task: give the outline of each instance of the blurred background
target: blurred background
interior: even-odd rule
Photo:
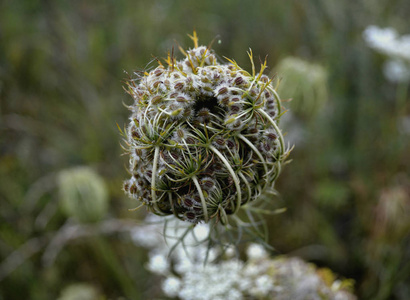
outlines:
[[[127,123],[128,111],[123,104],[133,103],[123,90],[126,74],[152,66],[153,55],[163,57],[177,43],[184,47],[193,46],[187,35],[196,29],[201,43],[207,45],[214,40],[213,48],[218,55],[233,58],[245,69],[252,68],[246,53],[251,46],[256,59],[267,56],[271,74],[283,79],[279,90],[283,99],[294,99],[284,104],[289,110],[281,124],[288,140],[295,148],[291,155],[293,161],[285,168],[276,185],[281,196],[271,200],[287,207],[287,212],[269,218],[270,231],[269,242],[280,254],[296,255],[355,281],[355,291],[360,299],[410,299],[410,127],[409,80],[393,80],[383,72],[388,57],[368,47],[362,33],[370,25],[395,28],[399,34],[410,34],[410,2],[406,0],[376,0],[344,1],[331,0],[209,1],[156,0],[146,1],[96,1],[2,0],[0,7],[0,299],[64,299],[71,289],[85,289],[103,299],[152,299],[160,292],[155,279],[146,269],[147,251],[134,244],[130,236],[133,227],[144,218],[144,211],[130,212],[137,204],[123,195],[121,182],[129,176],[126,171],[127,157],[122,156],[121,139],[116,123],[122,128]]]

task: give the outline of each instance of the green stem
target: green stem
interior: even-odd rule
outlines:
[[[244,141],[254,152],[259,158],[261,161],[264,167],[266,175],[268,172],[268,170],[266,162],[259,150],[245,137],[241,134],[238,134],[237,137]]]
[[[240,183],[239,179],[235,173],[231,166],[227,160],[220,151],[215,148],[215,147],[211,145],[209,148],[211,150],[220,158],[225,165],[229,172],[233,178],[234,182],[237,192],[237,204],[235,208],[234,213],[237,213],[241,205],[241,200],[242,196],[241,194]]]
[[[244,182],[247,188],[248,192],[248,198],[246,202],[242,204],[244,205],[249,201],[250,201],[252,195],[250,186],[244,175],[243,176],[242,172],[240,172],[238,173],[241,178]]]
[[[205,221],[207,224],[208,220],[208,215],[207,208],[204,196],[201,188],[199,184],[198,180],[196,176],[193,176],[192,179],[197,189],[201,200],[204,216]]]
[[[153,164],[151,182],[151,190],[152,202],[154,206],[157,211],[160,211],[158,206],[156,202],[156,192],[155,188],[157,168],[159,156],[159,146],[156,146],[155,149]]]

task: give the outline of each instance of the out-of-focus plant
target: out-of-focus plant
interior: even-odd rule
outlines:
[[[281,80],[278,90],[284,99],[292,99],[295,101],[290,101],[290,109],[297,115],[305,119],[313,119],[323,108],[328,98],[328,94],[327,85],[328,77],[326,69],[321,65],[309,62],[300,58],[294,57],[286,57],[280,61],[274,69],[275,72],[280,76]]]
[[[410,81],[410,35],[399,36],[396,30],[392,28],[380,28],[376,26],[369,26],[363,33],[363,37],[369,46],[380,53],[384,54],[390,58],[386,63],[384,69],[385,76],[389,81],[396,82],[406,82]]]
[[[374,209],[374,213],[370,228],[372,235],[368,240],[366,244],[369,255],[367,262],[369,266],[369,271],[366,275],[365,286],[368,287],[377,282],[385,282],[373,297],[375,299],[386,299],[392,292],[394,282],[398,285],[405,286],[405,282],[410,274],[410,265],[408,247],[410,240],[410,221],[409,217],[410,211],[410,180],[407,174],[398,174],[391,185],[381,189],[378,200]]]
[[[75,283],[77,284],[72,284],[66,287],[61,291],[61,295],[60,296],[57,300],[101,300],[106,299],[100,293],[93,285],[84,283]]]
[[[381,28],[372,25],[367,27],[363,34],[363,36],[368,46],[380,53],[386,55],[389,59],[385,62],[383,70],[386,79],[399,85],[396,93],[397,111],[401,118],[405,114],[407,95],[407,91],[410,81],[410,34],[400,36],[395,29],[390,27],[386,28]]]
[[[208,224],[200,224],[187,236],[184,248],[180,243],[176,246],[170,257],[168,257],[168,249],[175,246],[175,239],[183,232],[187,225],[176,219],[171,222],[164,233],[167,242],[164,242],[161,229],[162,225],[159,217],[148,219],[145,226],[136,227],[133,234],[134,240],[137,245],[142,245],[151,250],[147,267],[152,272],[163,277],[162,288],[163,292],[169,297],[187,300],[240,299],[329,299],[352,300],[357,298],[349,292],[352,287],[352,280],[340,280],[328,269],[317,269],[314,265],[306,263],[302,259],[281,257],[271,258],[267,251],[260,244],[251,244],[246,249],[247,261],[241,260],[233,247],[229,247],[222,253],[214,248],[209,249],[206,245],[200,243],[206,240],[210,228]],[[149,244],[144,237],[150,235]]]
[[[83,223],[100,221],[104,217],[108,209],[108,192],[105,184],[102,178],[94,171],[88,167],[78,167],[61,171],[58,175],[58,183],[60,199],[63,210],[67,217],[71,217]]]

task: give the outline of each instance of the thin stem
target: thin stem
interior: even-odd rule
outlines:
[[[240,182],[239,178],[237,176],[231,166],[227,160],[220,151],[215,148],[215,147],[211,145],[209,148],[211,150],[220,158],[225,165],[229,172],[233,178],[234,182],[237,192],[237,204],[235,208],[234,213],[238,213],[236,212],[240,209],[242,194],[241,196]]]
[[[244,182],[247,188],[248,192],[248,198],[246,202],[244,203],[243,204],[243,205],[247,203],[249,201],[250,201],[252,195],[251,193],[251,189],[249,184],[245,177],[242,173],[243,172],[240,172],[238,173],[241,178]]]
[[[168,199],[173,213],[176,218],[181,219],[178,215],[175,209],[174,204],[172,200],[172,192],[167,192],[168,196]]]
[[[265,171],[265,173],[268,173],[268,170],[266,162],[259,150],[245,137],[241,134],[238,134],[237,137],[244,141],[254,152],[257,155],[261,161],[264,167]]]
[[[207,224],[208,220],[208,215],[207,208],[204,196],[201,188],[199,184],[198,180],[196,176],[193,176],[192,179],[197,189],[201,200],[204,216],[205,221]]]
[[[220,218],[221,222],[223,225],[227,225],[228,223],[228,218],[224,208],[219,204],[218,207],[219,212],[220,210]]]
[[[159,157],[159,146],[156,146],[155,149],[153,164],[151,182],[151,192],[152,202],[154,206],[157,211],[160,211],[156,202],[156,194],[155,185],[158,161]]]

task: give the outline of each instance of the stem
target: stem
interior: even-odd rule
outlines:
[[[168,192],[167,195],[168,193],[168,197],[171,208],[173,213],[176,218],[181,219],[176,212],[173,201],[172,200],[172,192]]]
[[[209,148],[211,150],[220,158],[227,168],[229,172],[233,178],[237,192],[237,204],[235,208],[234,213],[237,213],[240,207],[241,203],[241,194],[240,183],[239,179],[232,168],[227,160],[220,151],[215,148],[215,147],[211,145]]]
[[[222,224],[224,225],[228,224],[228,218],[224,208],[219,204],[218,209],[220,212],[220,219]]]
[[[240,172],[238,173],[241,178],[244,182],[247,188],[248,192],[248,200],[244,203],[242,204],[244,205],[249,201],[250,201],[252,195],[251,190],[249,183],[246,179],[244,175],[243,176],[242,172]]]
[[[156,179],[157,167],[159,156],[159,146],[156,146],[155,149],[153,164],[151,182],[151,192],[152,202],[154,206],[157,211],[160,211],[156,202],[156,198],[155,183]]]
[[[265,161],[262,155],[258,149],[245,137],[241,134],[238,134],[237,137],[244,141],[255,153],[259,158],[263,164],[265,171],[265,173],[267,173],[269,172]]]
[[[199,184],[198,180],[196,176],[193,176],[192,179],[198,191],[201,200],[204,216],[206,224],[208,221],[208,215],[207,208],[204,196],[201,188]]]

